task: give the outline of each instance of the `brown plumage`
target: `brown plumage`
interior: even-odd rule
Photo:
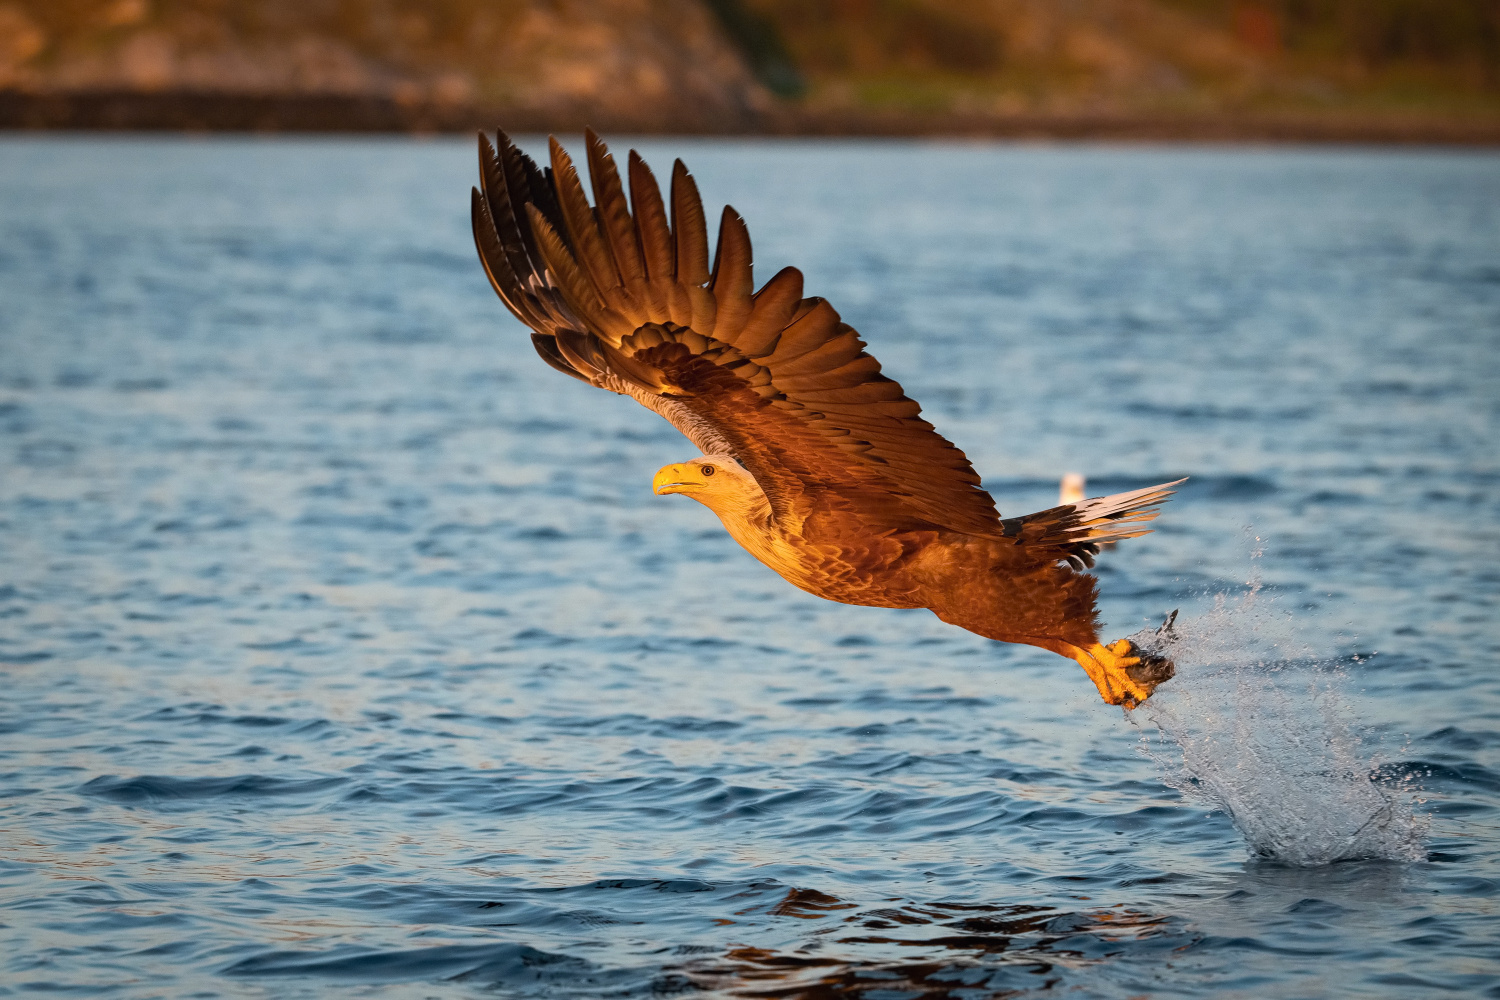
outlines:
[[[679,159],[665,201],[650,169],[632,150],[628,165],[629,202],[617,166],[602,142],[589,131],[586,146],[592,203],[567,153],[552,139],[549,169],[541,170],[501,132],[497,146],[480,137],[481,188],[473,191],[472,216],[477,249],[493,287],[515,316],[531,328],[534,347],[550,366],[584,381],[636,399],[669,420],[703,452],[702,458],[661,469],[653,485],[657,493],[684,492],[713,509],[739,544],[796,586],[826,599],[861,605],[929,608],[943,620],[992,639],[1036,645],[1077,660],[1110,703],[1134,706],[1171,673],[1171,663],[1122,641],[1106,646],[1099,643],[1095,579],[1085,573],[1100,545],[1143,534],[1173,484],[1068,504],[1019,518],[1002,519],[965,455],[937,432],[824,299],[803,297],[801,272],[787,267],[755,291],[749,234],[738,213],[725,207],[710,269],[707,224],[695,182]]]

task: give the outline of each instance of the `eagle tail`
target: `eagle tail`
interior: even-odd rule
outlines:
[[[1076,569],[1081,570],[1092,566],[1101,546],[1148,533],[1153,529],[1140,526],[1158,517],[1160,507],[1174,492],[1171,488],[1186,480],[1179,480],[1133,491],[1079,501],[1016,518],[1001,520],[1003,535],[1017,539],[1017,544],[1054,549]]]

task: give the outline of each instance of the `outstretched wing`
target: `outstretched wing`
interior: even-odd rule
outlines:
[[[629,160],[629,205],[617,167],[604,145],[591,131],[586,137],[593,206],[569,157],[553,139],[550,170],[541,170],[501,132],[497,148],[480,136],[481,188],[472,193],[475,242],[492,285],[511,311],[533,330],[532,343],[546,362],[569,375],[633,397],[666,417],[706,453],[729,453],[757,479],[782,523],[799,524],[819,512],[854,515],[874,528],[938,527],[985,535],[1002,534],[999,515],[964,454],[936,432],[896,382],[885,376],[858,336],[822,298],[803,298],[801,272],[787,267],[755,292],[748,231],[733,208],[724,209],[713,266],[709,267],[706,221],[695,183],[680,160],[673,165],[669,209],[649,168],[632,150]]]

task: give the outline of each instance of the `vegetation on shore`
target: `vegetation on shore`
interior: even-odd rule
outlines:
[[[173,128],[170,108],[193,104],[214,127],[215,107],[264,107],[269,128],[319,119],[317,108],[361,107],[361,127],[451,127],[497,116],[566,129],[586,119],[607,127],[689,131],[964,131],[1034,127],[1045,132],[1068,122],[1175,122],[1191,134],[1199,123],[1273,120],[1306,131],[1397,127],[1425,135],[1500,136],[1500,4],[1493,0],[909,0],[46,0],[0,0],[0,124],[97,124],[97,101],[114,101],[124,125],[156,115]]]
[[[995,109],[1004,112],[1116,111],[1307,110],[1495,112],[1500,109],[1500,5],[1490,0],[1074,0],[1066,4],[1048,0],[744,0],[738,5],[764,25],[800,75],[795,93],[814,104],[892,105],[949,110]],[[784,73],[774,56],[760,62]]]

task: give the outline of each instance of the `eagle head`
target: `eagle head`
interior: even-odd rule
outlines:
[[[683,493],[717,511],[743,505],[754,497],[763,497],[762,491],[751,475],[732,458],[722,455],[711,455],[662,467],[653,478],[653,492],[659,495]]]

